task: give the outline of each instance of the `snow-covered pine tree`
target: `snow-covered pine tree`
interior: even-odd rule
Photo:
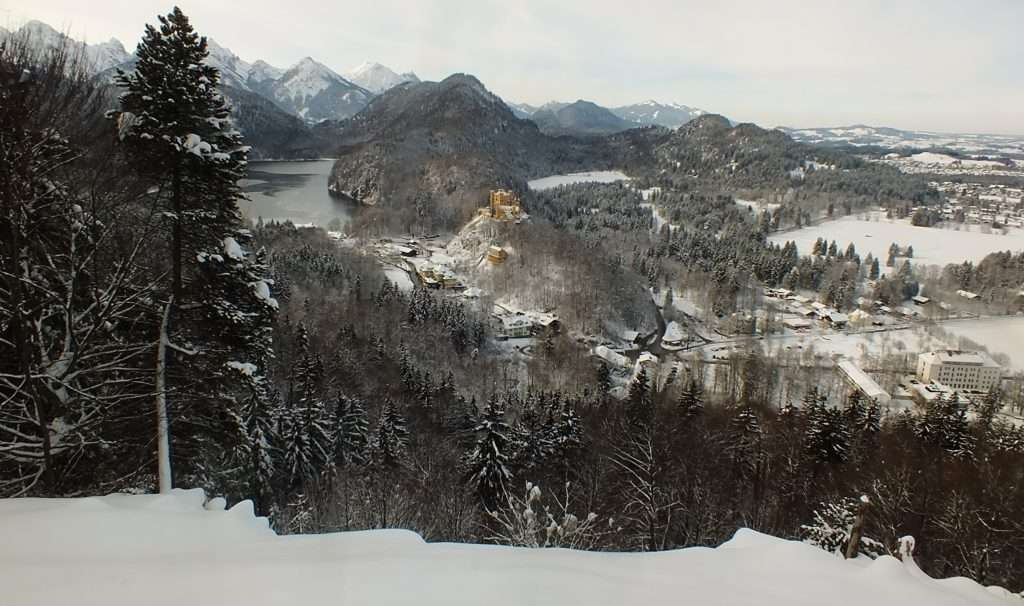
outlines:
[[[363,465],[368,462],[369,432],[369,424],[366,409],[361,400],[344,396],[338,396],[335,420],[333,457],[335,465],[342,467],[353,465]]]
[[[512,476],[509,466],[510,435],[511,431],[505,420],[505,411],[499,404],[496,398],[492,398],[483,409],[475,430],[478,437],[473,449],[467,456],[467,482],[473,487],[484,511],[493,511],[502,498]]]
[[[203,465],[202,452],[229,432],[222,420],[239,417],[238,394],[246,389],[238,374],[225,372],[230,362],[238,362],[239,346],[233,309],[252,308],[251,303],[272,307],[268,282],[257,275],[256,267],[244,268],[247,256],[239,245],[250,236],[242,228],[237,202],[242,196],[238,181],[244,174],[247,150],[238,131],[233,127],[226,102],[218,91],[219,71],[204,62],[208,54],[206,39],[198,35],[184,14],[177,7],[169,15],[159,17],[159,27],[148,25],[136,52],[138,60],[133,72],[119,71],[115,81],[122,90],[119,109],[109,114],[117,120],[119,135],[134,160],[137,171],[155,184],[152,205],[166,221],[170,279],[161,298],[165,301],[155,370],[161,491],[171,487],[168,448],[168,393],[190,400],[189,407],[177,406],[177,425],[190,428],[177,437],[185,452],[178,455],[194,468]],[[210,283],[220,280],[245,282],[217,285]]]
[[[805,542],[842,557],[847,551],[858,510],[864,505],[862,501],[847,498],[832,502],[825,502],[814,511],[812,523],[801,526],[802,535]],[[873,559],[886,554],[885,546],[877,540],[861,535],[857,552]]]
[[[729,448],[730,454],[733,461],[745,475],[754,475],[761,455],[761,446],[762,430],[757,415],[750,406],[745,406],[737,411],[730,424],[730,438],[731,442]]]
[[[839,409],[827,407],[823,401],[819,399],[805,409],[807,424],[805,443],[805,449],[809,457],[816,463],[843,463],[849,459],[850,437],[850,431],[843,414]]]
[[[382,409],[377,428],[373,438],[371,450],[372,462],[376,469],[391,470],[397,469],[404,463],[408,441],[408,431],[405,420],[398,412],[393,401],[387,398]]]

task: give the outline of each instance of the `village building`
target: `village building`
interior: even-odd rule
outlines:
[[[507,259],[508,255],[506,250],[499,246],[493,246],[493,245],[488,248],[487,255],[487,261],[492,264],[498,264],[502,263]]]
[[[783,326],[792,330],[805,330],[811,328],[813,324],[810,320],[799,318],[789,318],[783,320]]]
[[[824,322],[837,329],[845,327],[849,320],[847,315],[837,311],[830,311],[832,310],[824,312],[822,316]]]
[[[919,354],[917,372],[918,379],[924,382],[934,382],[943,384],[953,389],[978,392],[986,392],[1000,384],[1002,369],[989,355],[983,352],[952,350],[939,350]]]
[[[853,389],[857,390],[869,400],[873,400],[882,405],[888,404],[890,400],[890,395],[869,375],[850,360],[846,359],[841,359],[837,361],[836,366],[840,373]]]
[[[915,305],[922,306],[926,305],[930,302],[930,298],[920,295],[912,297],[912,300]]]
[[[625,356],[612,350],[604,345],[599,345],[593,349],[594,355],[608,363],[610,367],[617,369],[626,369],[630,367],[631,363],[629,359]]]
[[[662,344],[669,347],[682,347],[687,337],[687,333],[684,327],[676,321],[672,321],[668,325],[662,340]]]
[[[533,324],[530,319],[525,316],[519,315],[505,316],[501,318],[503,334],[507,338],[521,338],[531,336],[533,331]]]
[[[959,296],[970,300],[976,300],[981,296],[976,293],[964,290],[958,290],[957,293]]]

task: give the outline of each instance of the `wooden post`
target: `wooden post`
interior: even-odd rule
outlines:
[[[857,514],[850,534],[850,539],[844,555],[846,559],[853,559],[857,557],[867,513],[871,503],[869,499],[865,494],[860,497]]]

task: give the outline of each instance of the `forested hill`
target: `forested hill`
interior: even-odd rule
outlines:
[[[812,216],[829,204],[857,207],[873,204],[915,204],[937,199],[938,194],[920,177],[902,174],[894,168],[865,161],[848,152],[795,142],[785,133],[748,124],[732,125],[719,115],[704,115],[675,130],[651,127],[594,137],[548,136],[531,121],[520,119],[473,76],[457,74],[442,81],[400,85],[376,99],[363,111],[342,124],[337,139],[341,149],[329,184],[333,192],[368,205],[384,206],[377,215],[387,218],[391,210],[417,205],[421,212],[429,212],[439,224],[453,229],[466,221],[489,188],[502,187],[524,189],[526,179],[557,173],[608,168],[624,169],[643,182],[675,189],[712,188],[729,193],[748,192],[797,202],[783,212]]]
[[[391,208],[405,208],[416,200],[427,205],[441,224],[453,227],[463,224],[488,190],[499,186],[525,187],[525,179],[561,172],[613,166],[613,155],[603,152],[606,142],[544,136],[533,122],[516,118],[511,110],[472,75],[455,74],[442,81],[400,85],[377,98],[341,127],[339,156],[330,179],[331,191],[369,205],[383,204]]]
[[[842,196],[868,198],[875,202],[904,201],[923,203],[937,198],[937,192],[929,188],[925,179],[903,174],[891,167],[867,162],[846,151],[819,147],[797,142],[781,131],[763,128],[749,123],[733,126],[722,116],[709,114],[700,117],[672,132],[671,136],[657,146],[649,174],[674,184],[699,178],[703,182],[733,188],[749,188],[763,190],[802,190],[808,192],[827,192]]]

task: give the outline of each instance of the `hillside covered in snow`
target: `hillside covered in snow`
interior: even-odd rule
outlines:
[[[278,537],[245,501],[225,511],[223,499],[206,501],[201,490],[177,491],[167,495],[121,495],[76,499],[9,499],[0,502],[0,585],[5,606],[71,604],[136,605],[142,600],[149,606],[200,604],[257,606],[267,604],[362,604],[522,605],[694,603],[703,605],[816,606],[823,604],[867,604],[874,606],[1021,605],[1021,599],[998,588],[985,588],[965,578],[935,580],[922,573],[913,562],[887,557],[846,561],[810,546],[743,530],[719,548],[693,548],[654,554],[621,554],[454,544],[427,544],[413,532],[389,530]]]

